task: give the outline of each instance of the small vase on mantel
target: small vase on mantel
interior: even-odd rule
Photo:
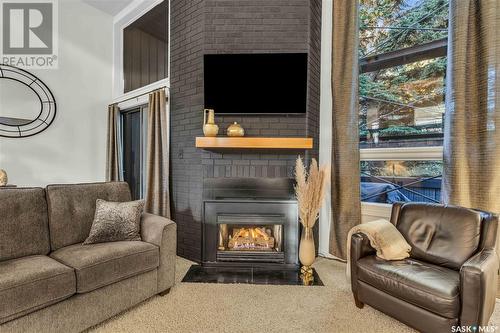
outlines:
[[[204,109],[204,119],[203,132],[206,137],[216,137],[218,133],[219,127],[215,123],[215,114],[213,109]]]
[[[227,129],[227,136],[232,137],[243,137],[245,132],[242,126],[236,122],[232,123]]]

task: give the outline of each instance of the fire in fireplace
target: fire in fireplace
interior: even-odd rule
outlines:
[[[268,251],[281,252],[282,242],[282,225],[251,225],[253,226],[237,225],[219,224],[219,242],[218,251]]]

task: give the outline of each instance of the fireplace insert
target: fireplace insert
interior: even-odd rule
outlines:
[[[255,251],[278,252],[282,252],[282,225],[260,225],[258,224],[249,226],[245,225],[229,224],[219,224],[219,242],[218,251]]]
[[[238,266],[269,267],[276,266],[295,269],[298,267],[298,240],[299,231],[297,205],[293,193],[293,181],[287,178],[267,179],[247,178],[243,179],[235,178],[218,178],[205,180],[204,189],[203,252],[203,265],[208,266]]]

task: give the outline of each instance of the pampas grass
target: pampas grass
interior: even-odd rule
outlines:
[[[319,216],[319,211],[324,200],[325,190],[330,179],[329,166],[318,166],[317,160],[313,158],[309,168],[309,173],[306,169],[302,159],[299,155],[296,161],[295,174],[296,183],[295,188],[295,192],[298,203],[300,221],[305,228],[312,228],[315,224]]]

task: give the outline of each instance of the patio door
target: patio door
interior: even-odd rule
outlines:
[[[123,156],[123,172],[124,180],[129,184],[133,200],[144,198],[146,171],[145,165],[146,155],[147,112],[147,105],[137,107],[123,111],[121,116],[122,120]]]

